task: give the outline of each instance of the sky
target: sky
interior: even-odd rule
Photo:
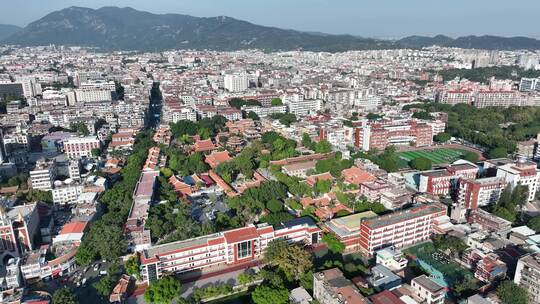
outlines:
[[[365,37],[386,38],[398,38],[410,35],[429,35],[444,34],[454,37],[468,35],[526,36],[540,38],[540,23],[537,15],[540,10],[540,0],[532,0],[511,1],[505,0],[80,0],[76,1],[62,0],[0,0],[0,23],[23,26],[53,11],[70,6],[79,6],[97,8],[104,6],[127,6],[155,13],[177,13],[203,17],[219,16],[224,15],[262,25],[305,31],[323,32],[333,34],[351,34]]]

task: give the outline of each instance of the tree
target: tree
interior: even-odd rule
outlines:
[[[109,296],[111,293],[117,282],[117,280],[116,276],[111,274],[112,273],[109,273],[103,277],[97,282],[93,283],[92,286],[100,296]]]
[[[172,303],[172,300],[176,298],[179,294],[181,289],[181,284],[178,280],[173,277],[165,277],[151,283],[144,293],[144,300],[149,303]]]
[[[478,162],[479,158],[478,154],[470,151],[467,151],[462,157],[463,159],[468,161],[474,163]]]
[[[501,301],[502,304],[528,304],[528,294],[526,290],[513,282],[508,280],[504,281],[497,287],[496,292],[497,295]]]
[[[495,148],[490,150],[488,153],[489,158],[503,158],[508,156],[508,152],[506,148],[502,147],[497,147]]]
[[[327,140],[323,139],[324,140],[321,140],[315,144],[315,152],[318,153],[327,153],[332,151],[332,146]]]
[[[378,165],[384,170],[388,172],[395,172],[399,170],[398,156],[395,150],[395,146],[390,146],[385,149],[383,153],[371,159],[373,161]]]
[[[415,112],[412,116],[413,118],[425,120],[432,120],[433,118],[428,112],[424,111],[418,111],[420,112]]]
[[[271,101],[271,105],[274,106],[279,106],[283,105],[283,103],[281,99],[279,98],[273,98]]]
[[[72,290],[69,287],[65,286],[54,292],[52,300],[53,304],[78,304],[78,302],[76,296]]]
[[[421,170],[419,171],[430,170],[432,167],[432,162],[430,159],[420,156],[422,157],[414,158],[414,159],[410,161],[409,165],[414,169]]]
[[[128,274],[135,277],[137,280],[141,280],[140,269],[141,264],[140,261],[140,257],[137,255],[133,255],[126,261],[125,265],[125,269],[127,273]]]
[[[369,120],[376,120],[382,118],[382,116],[377,114],[371,113],[371,112],[367,114],[366,117]]]
[[[535,216],[529,219],[527,223],[527,227],[528,227],[534,230],[538,233],[540,233],[540,214],[539,216]]]
[[[231,98],[229,101],[229,105],[237,109],[241,109],[241,107],[245,105],[250,106],[261,106],[261,104],[259,101],[251,99],[250,100],[246,100],[239,98]]]
[[[290,280],[298,280],[301,274],[309,271],[312,267],[311,254],[297,244],[290,244],[283,240],[274,240],[269,243],[264,256],[266,263],[278,267],[285,275]]]
[[[328,193],[331,190],[332,186],[332,181],[330,180],[321,180],[323,179],[319,180],[315,183],[315,187],[314,187],[318,194]]]
[[[101,149],[97,148],[95,148],[91,150],[91,154],[93,158],[96,158],[101,156]]]
[[[275,213],[279,212],[283,210],[283,206],[281,202],[275,199],[270,199],[266,204],[266,208],[271,211],[269,212]]]
[[[285,304],[289,303],[289,291],[283,287],[278,288],[262,285],[256,288],[251,295],[252,299],[255,304]]]
[[[308,133],[303,133],[302,138],[302,146],[306,147],[304,148],[313,149],[313,147],[314,149],[312,140]]]
[[[115,90],[116,96],[118,100],[124,100],[125,90],[121,83],[115,81]]]
[[[251,111],[249,111],[247,115],[247,118],[251,119],[255,121],[256,121],[260,120],[260,118],[255,112]]]
[[[71,123],[70,125],[70,129],[75,132],[82,135],[87,136],[90,134],[89,130],[87,126],[84,122],[77,122],[75,123]]]
[[[95,249],[88,245],[88,242],[84,242],[78,247],[77,252],[75,258],[77,264],[81,266],[86,266],[90,264],[97,257],[97,253]]]
[[[445,132],[443,132],[436,135],[435,135],[433,139],[437,142],[442,143],[449,141],[451,139],[451,135]]]
[[[335,254],[342,254],[345,248],[345,245],[338,240],[334,235],[330,233],[327,233],[323,235],[322,240],[328,247],[329,251],[330,251]]]

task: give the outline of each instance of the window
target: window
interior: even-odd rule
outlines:
[[[251,256],[251,241],[245,241],[247,242],[238,243],[237,246],[237,255],[238,259],[242,259]]]

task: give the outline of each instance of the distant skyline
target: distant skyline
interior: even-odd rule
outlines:
[[[80,6],[94,8],[105,6],[127,6],[140,10],[156,13],[174,13],[191,15],[201,17],[210,17],[224,15],[262,25],[302,31],[309,31],[333,34],[348,34],[366,37],[385,38],[397,38],[413,35],[431,35],[443,34],[453,37],[471,35],[524,36],[540,38],[537,15],[540,10],[540,0],[523,0],[518,2],[497,0],[375,0],[193,0],[83,0],[76,1],[64,0],[28,0],[16,1],[2,0],[0,4],[0,23],[23,26],[44,16],[50,12],[71,6]]]

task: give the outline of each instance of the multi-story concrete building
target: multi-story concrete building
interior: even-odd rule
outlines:
[[[253,112],[258,116],[262,118],[278,113],[286,113],[287,109],[287,106],[283,105],[279,106],[271,106],[267,107],[257,106],[242,106],[242,110],[246,112],[246,113]]]
[[[521,106],[525,106],[529,105],[527,97],[521,95],[520,92],[516,91],[490,90],[488,91],[479,91],[475,96],[473,100],[473,105],[478,108],[493,107],[502,107]]]
[[[495,232],[500,235],[505,236],[510,232],[512,223],[511,222],[497,216],[482,209],[475,210],[471,210],[467,218],[469,223],[476,224],[481,227],[481,229],[488,231]]]
[[[380,216],[369,213],[356,214],[347,219],[340,220],[340,218],[331,221],[326,224],[326,228],[338,238],[346,247],[346,252],[362,251],[370,255],[383,248],[391,246],[398,249],[418,243],[429,239],[430,235],[436,231],[436,225],[435,220],[440,217],[446,216],[446,207],[440,204],[433,203],[432,204],[422,205]]]
[[[519,86],[519,90],[522,92],[529,92],[540,91],[540,78],[521,78]]]
[[[241,92],[245,91],[249,87],[249,83],[248,76],[244,73],[236,73],[234,74],[226,74],[224,77],[224,88],[230,92]]]
[[[78,88],[74,90],[76,99],[78,103],[90,102],[107,101],[112,100],[112,94],[115,90],[115,86],[114,82],[106,82],[104,83],[82,83]]]
[[[55,185],[54,189],[51,190],[54,204],[66,204],[76,202],[79,196],[83,193],[84,187],[79,184],[65,184],[59,181],[59,185]]]
[[[465,89],[463,90],[451,90],[440,92],[438,95],[438,101],[442,103],[454,105],[463,103],[472,105],[478,108],[491,107],[525,106],[530,105],[529,97],[522,95],[519,91],[509,90],[475,90]]]
[[[94,136],[85,136],[87,137],[70,138],[64,141],[63,144],[64,151],[70,158],[74,158],[76,159],[84,157],[91,157],[93,153],[91,153],[93,149],[100,149],[100,141]]]
[[[294,114],[297,116],[305,116],[314,115],[321,110],[322,105],[322,101],[318,99],[303,99],[302,95],[298,95],[298,97],[290,97],[287,99],[283,99],[285,104],[285,100],[290,113]]]
[[[281,226],[275,228],[266,224],[253,225],[177,242],[153,246],[142,252],[141,258],[143,281],[150,282],[156,280],[167,274],[186,272],[221,265],[238,265],[257,261],[262,257],[269,242],[276,239],[283,239],[289,242],[311,244],[319,243],[320,230],[310,218],[300,218],[285,223]]]
[[[407,266],[408,260],[404,256],[403,252],[401,250],[390,247],[376,251],[376,263],[384,266],[393,271],[399,271],[403,269]]]
[[[314,298],[322,304],[365,304],[370,303],[362,295],[352,282],[345,278],[342,272],[337,268],[334,268],[313,274],[313,292]]]
[[[432,126],[425,123],[414,120],[383,120],[379,121],[363,121],[360,126],[356,127],[355,132],[355,146],[360,148],[365,151],[373,149],[383,150],[390,145],[413,145],[417,147],[424,146],[429,146],[433,144],[433,130]]]
[[[54,180],[56,177],[56,164],[54,160],[48,161],[44,159],[41,159],[36,162],[34,169],[29,172],[30,179],[32,188],[35,189],[47,191],[52,189]]]
[[[463,178],[459,180],[458,184],[456,204],[453,206],[452,213],[452,218],[459,221],[465,220],[467,212],[470,210],[475,210],[481,207],[496,203],[507,184],[504,178],[500,177],[487,177],[489,178],[473,179],[469,179]]]
[[[439,93],[438,96],[438,101],[442,103],[453,105],[462,103],[469,104],[472,102],[473,94],[474,93],[470,90],[447,90],[449,91],[444,91]]]
[[[534,304],[540,303],[540,253],[534,253],[523,257],[518,261],[516,269],[514,278],[514,282],[518,285],[524,288],[527,292],[529,296],[529,303]]]
[[[453,190],[457,189],[459,183],[458,182],[460,178],[471,179],[475,179],[478,172],[478,168],[476,165],[469,163],[460,163],[451,165],[444,169],[438,170],[433,170],[421,172],[419,178],[418,191],[442,196],[450,194]]]
[[[17,206],[7,209],[0,205],[0,258],[4,258],[6,255],[15,256],[19,256],[25,252],[34,249],[34,241],[36,233],[39,233],[39,217],[37,208],[35,203],[32,204]]]
[[[519,185],[523,185],[528,187],[528,201],[530,202],[534,200],[538,186],[538,181],[540,177],[540,171],[537,167],[536,163],[521,158],[515,162],[502,165],[497,168],[497,177],[501,177],[505,179],[506,183],[508,183],[513,187]]]
[[[446,288],[440,285],[435,281],[425,275],[422,275],[411,280],[411,284],[410,285],[414,291],[415,295],[422,299],[427,304],[440,304],[444,303],[445,296],[446,292]]]
[[[429,239],[430,235],[435,232],[435,219],[442,216],[446,216],[446,206],[434,203],[433,204],[423,205],[381,216],[362,220],[360,227],[359,243],[362,250],[372,256],[376,250],[389,246],[393,246],[396,248],[403,248]]]

